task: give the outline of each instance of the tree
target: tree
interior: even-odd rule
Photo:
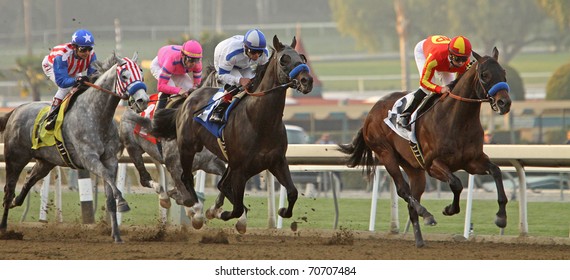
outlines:
[[[566,0],[536,0],[540,7],[546,12],[549,17],[553,18],[556,22],[561,31],[568,31],[570,28],[570,2]]]
[[[22,90],[31,93],[33,101],[41,101],[40,92],[40,88],[48,86],[48,81],[43,73],[42,66],[41,68],[43,57],[30,55],[32,56],[24,56],[16,58],[16,67],[12,70],[22,76],[24,82]]]
[[[566,100],[570,99],[570,63],[566,63],[568,64],[563,65],[556,70],[553,74],[548,81],[546,88],[546,95],[545,100]]]
[[[505,65],[525,46],[535,42],[550,41],[557,36],[550,30],[546,32],[545,15],[537,6],[536,0],[506,0],[502,1],[482,0],[467,1],[451,0],[444,1],[430,0],[401,0],[407,11],[408,30],[409,40],[416,42],[432,34],[441,34],[451,36],[462,34],[471,39],[476,50],[483,54],[491,51],[494,46],[498,46],[501,51],[501,60]],[[348,35],[356,39],[359,46],[364,48],[371,52],[379,52],[387,42],[395,44],[397,36],[395,31],[396,17],[393,7],[393,1],[355,0],[329,0],[334,19],[341,34]]]

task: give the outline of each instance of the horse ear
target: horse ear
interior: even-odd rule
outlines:
[[[292,42],[290,46],[294,49],[295,49],[296,43],[297,43],[296,38],[294,35]]]
[[[478,62],[481,58],[481,56],[477,53],[474,51],[472,51],[472,54],[476,59]]]
[[[497,48],[495,46],[493,49],[492,55],[494,59],[498,61],[499,52]]]
[[[277,36],[278,35],[274,35],[273,40],[273,45],[276,50],[277,51],[279,52],[283,47],[283,46],[279,40]]]
[[[138,52],[135,51],[131,59],[132,61],[136,63],[138,59]]]

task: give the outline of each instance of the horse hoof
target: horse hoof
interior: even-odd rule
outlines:
[[[455,209],[452,205],[447,205],[442,212],[445,216],[451,216],[459,213],[460,212],[459,209]]]
[[[125,242],[120,238],[115,238],[114,243],[117,244],[122,244]]]
[[[196,215],[191,219],[193,228],[198,230],[202,228],[204,224],[204,217],[201,215]]]
[[[424,225],[433,226],[437,225],[437,223],[434,217],[433,216],[429,216],[429,217],[424,218]]]
[[[419,240],[421,241],[416,241],[416,248],[421,248],[425,246],[425,244],[423,240]]]
[[[121,202],[117,205],[117,211],[122,213],[130,211],[130,208],[127,202],[125,201]]]
[[[236,229],[238,233],[243,234],[247,233],[246,232],[246,228],[247,226],[246,222],[240,221],[238,221],[235,226]]]
[[[161,207],[165,209],[169,209],[171,207],[171,203],[170,198],[166,198],[168,199],[159,199],[159,203]]]
[[[496,225],[500,228],[505,228],[507,225],[507,221],[506,217],[504,217],[502,218],[497,216],[495,222]]]
[[[211,220],[215,218],[215,209],[211,208],[210,208],[206,210],[205,215],[208,220]]]
[[[280,208],[278,212],[279,216],[281,216],[283,218],[290,218],[292,217],[292,213],[288,213],[287,208]]]

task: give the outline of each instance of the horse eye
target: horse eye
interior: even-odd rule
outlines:
[[[291,57],[288,55],[283,55],[280,60],[280,64],[281,66],[285,66],[289,64],[291,61]]]
[[[131,73],[128,71],[126,71],[121,74],[121,79],[125,81],[128,81],[130,78],[131,77]]]

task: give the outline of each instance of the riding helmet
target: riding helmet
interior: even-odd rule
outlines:
[[[202,58],[202,47],[199,42],[198,42],[194,40],[189,40],[183,44],[182,49],[181,51],[183,55],[193,58]]]
[[[94,45],[94,38],[91,32],[87,30],[83,29],[79,29],[72,35],[72,39],[71,43],[79,46],[86,47],[93,47]]]
[[[448,47],[449,51],[452,55],[463,57],[468,57],[471,55],[472,49],[471,44],[469,40],[463,36],[458,36],[453,38],[450,42]]]
[[[260,30],[256,29],[250,29],[245,35],[243,41],[244,45],[249,49],[256,50],[264,50],[266,47],[266,40],[264,35]]]

